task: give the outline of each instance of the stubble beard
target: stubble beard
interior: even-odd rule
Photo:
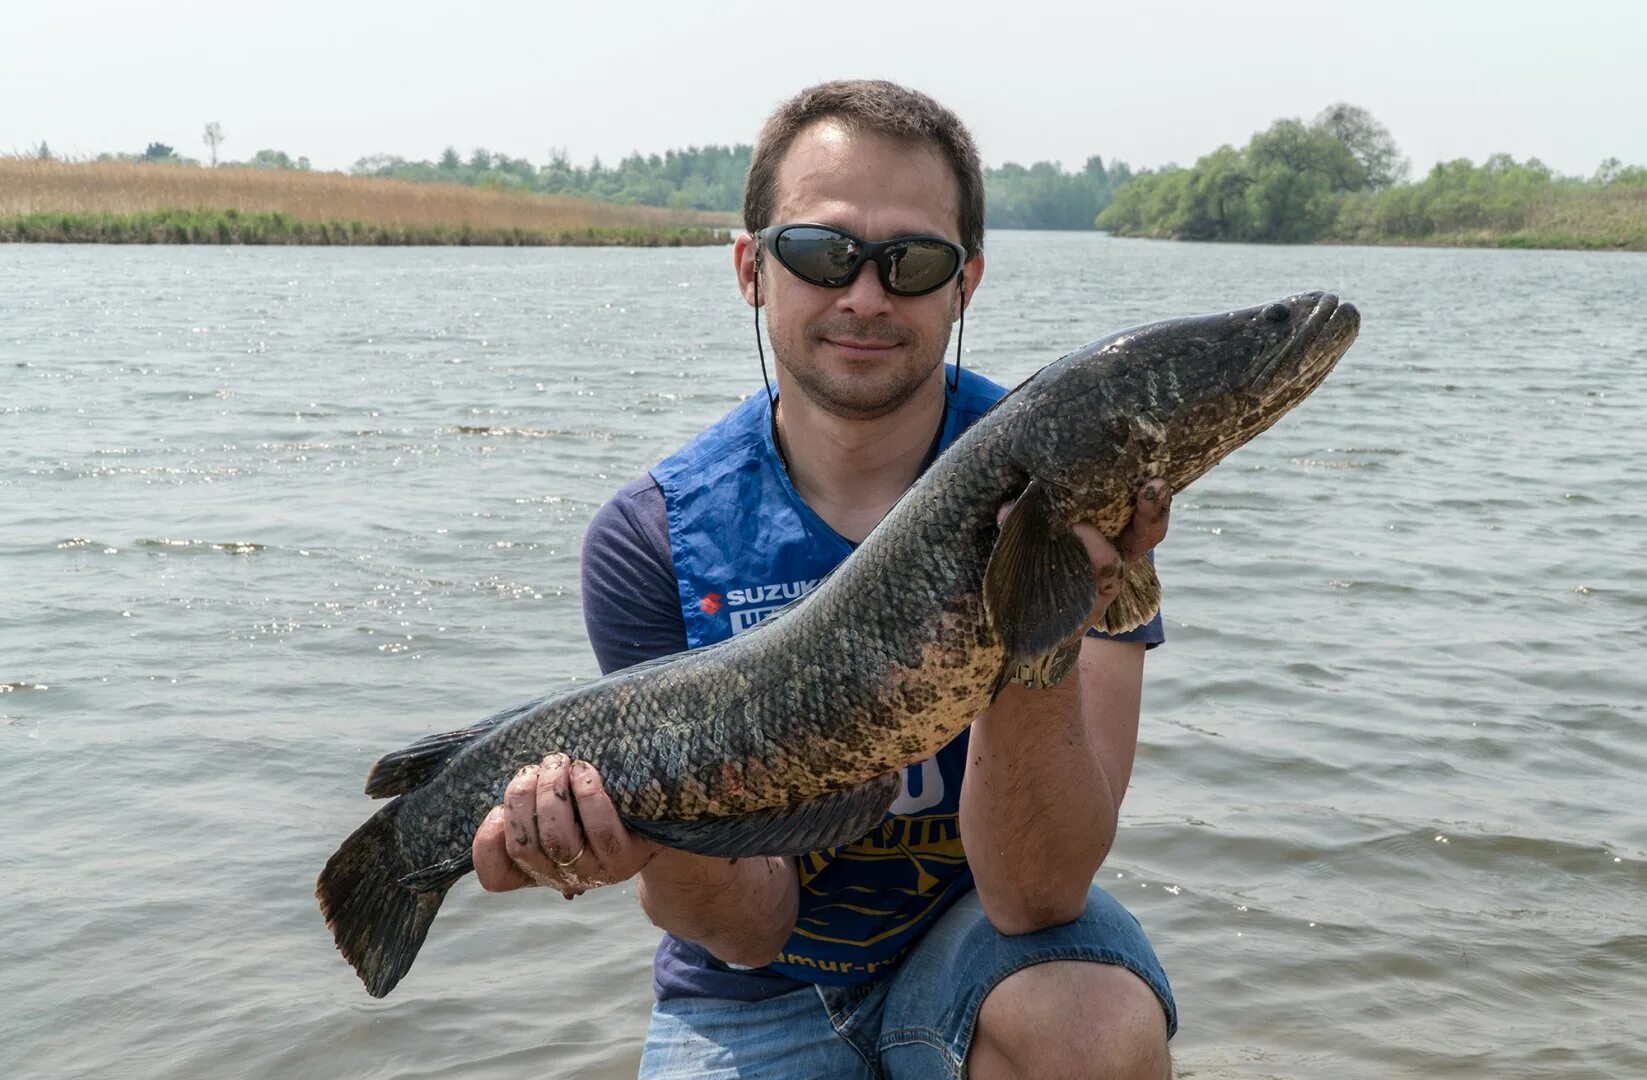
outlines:
[[[836,317],[817,321],[803,329],[798,349],[785,328],[773,320],[771,336],[776,361],[801,394],[828,413],[844,419],[874,420],[894,412],[914,397],[943,363],[951,328],[946,324],[941,338],[926,348],[910,330],[864,320]],[[811,360],[812,350],[823,348],[826,336],[900,344],[903,356],[877,365],[863,375],[845,375],[825,370]]]

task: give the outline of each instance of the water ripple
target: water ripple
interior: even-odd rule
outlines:
[[[0,782],[10,815],[0,866],[11,900],[0,955],[15,1004],[0,1012],[0,1040],[28,1075],[298,1075],[634,1075],[655,935],[623,889],[598,890],[573,905],[455,890],[415,973],[388,1003],[366,999],[327,942],[311,899],[315,871],[333,844],[369,810],[360,781],[380,753],[593,674],[578,596],[578,551],[588,517],[612,493],[760,387],[744,307],[717,251],[113,248],[0,246],[8,289],[6,433],[16,451],[0,478],[10,512],[0,610]],[[1184,1013],[1174,1061],[1181,1077],[1411,1076],[1512,1078],[1647,1075],[1638,1021],[1647,993],[1647,827],[1639,792],[1647,767],[1647,579],[1638,508],[1647,505],[1647,351],[1633,310],[1594,298],[1647,294],[1647,257],[1597,254],[1172,245],[1072,234],[990,234],[990,280],[968,312],[965,363],[1009,384],[1088,339],[1173,312],[1222,310],[1321,282],[1355,297],[1366,315],[1362,338],[1314,399],[1180,496],[1161,552],[1168,645],[1150,653],[1140,748],[1116,849],[1099,876],[1142,920],[1167,967]],[[116,807],[74,795],[93,776],[113,777]],[[91,852],[96,887],[64,878],[64,858]],[[527,976],[530,990],[500,1000],[496,986]]]

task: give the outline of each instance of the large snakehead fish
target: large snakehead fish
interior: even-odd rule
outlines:
[[[1011,677],[1054,683],[1069,669],[1098,597],[1090,560],[1071,526],[1087,522],[1113,540],[1129,522],[1136,490],[1158,476],[1179,492],[1304,399],[1325,377],[1359,331],[1358,311],[1330,294],[1314,292],[1235,312],[1160,322],[1115,334],[1061,358],[1022,383],[942,454],[848,559],[814,591],[759,626],[724,642],[628,669],[498,714],[469,729],[432,736],[376,762],[365,789],[373,797],[397,796],[343,842],[318,879],[317,897],[339,948],[374,996],[386,995],[409,969],[447,890],[470,869],[471,838],[516,771],[556,750],[594,763],[629,830],[667,846],[722,857],[797,854],[851,842],[878,824],[899,791],[901,767],[930,756],[964,729]],[[1159,607],[1160,585],[1147,559],[1131,565],[1099,628],[1121,632],[1146,622]]]

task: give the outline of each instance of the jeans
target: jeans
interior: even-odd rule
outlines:
[[[641,1080],[921,1080],[960,1077],[984,998],[1000,981],[1020,969],[1042,962],[1071,960],[1118,964],[1142,978],[1160,999],[1170,1036],[1177,1028],[1176,1008],[1167,979],[1137,920],[1102,888],[1092,887],[1084,914],[1073,923],[1019,936],[1002,936],[987,922],[975,891],[958,902],[936,922],[891,975],[860,987],[806,987],[757,1003],[704,998],[675,998],[655,1004],[640,1067]]]

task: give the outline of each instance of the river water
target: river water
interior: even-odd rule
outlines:
[[[652,931],[625,887],[566,902],[535,891],[494,898],[467,881],[451,894],[415,969],[390,999],[372,1001],[334,951],[311,896],[317,869],[372,806],[359,787],[377,754],[595,673],[581,624],[576,568],[582,528],[604,497],[759,386],[749,313],[732,288],[729,250],[296,249],[0,246],[0,1034],[0,1074],[8,1076],[633,1076],[648,1009]],[[1339,290],[1363,309],[1363,336],[1315,398],[1176,499],[1173,532],[1159,551],[1170,641],[1149,662],[1140,753],[1117,845],[1099,877],[1139,915],[1169,969],[1184,1017],[1174,1048],[1180,1077],[1609,1077],[1647,1075],[1647,428],[1647,255],[1178,245],[1073,234],[999,233],[965,334],[966,362],[1008,384],[1085,341],[1142,320],[1253,303],[1314,286]]]

